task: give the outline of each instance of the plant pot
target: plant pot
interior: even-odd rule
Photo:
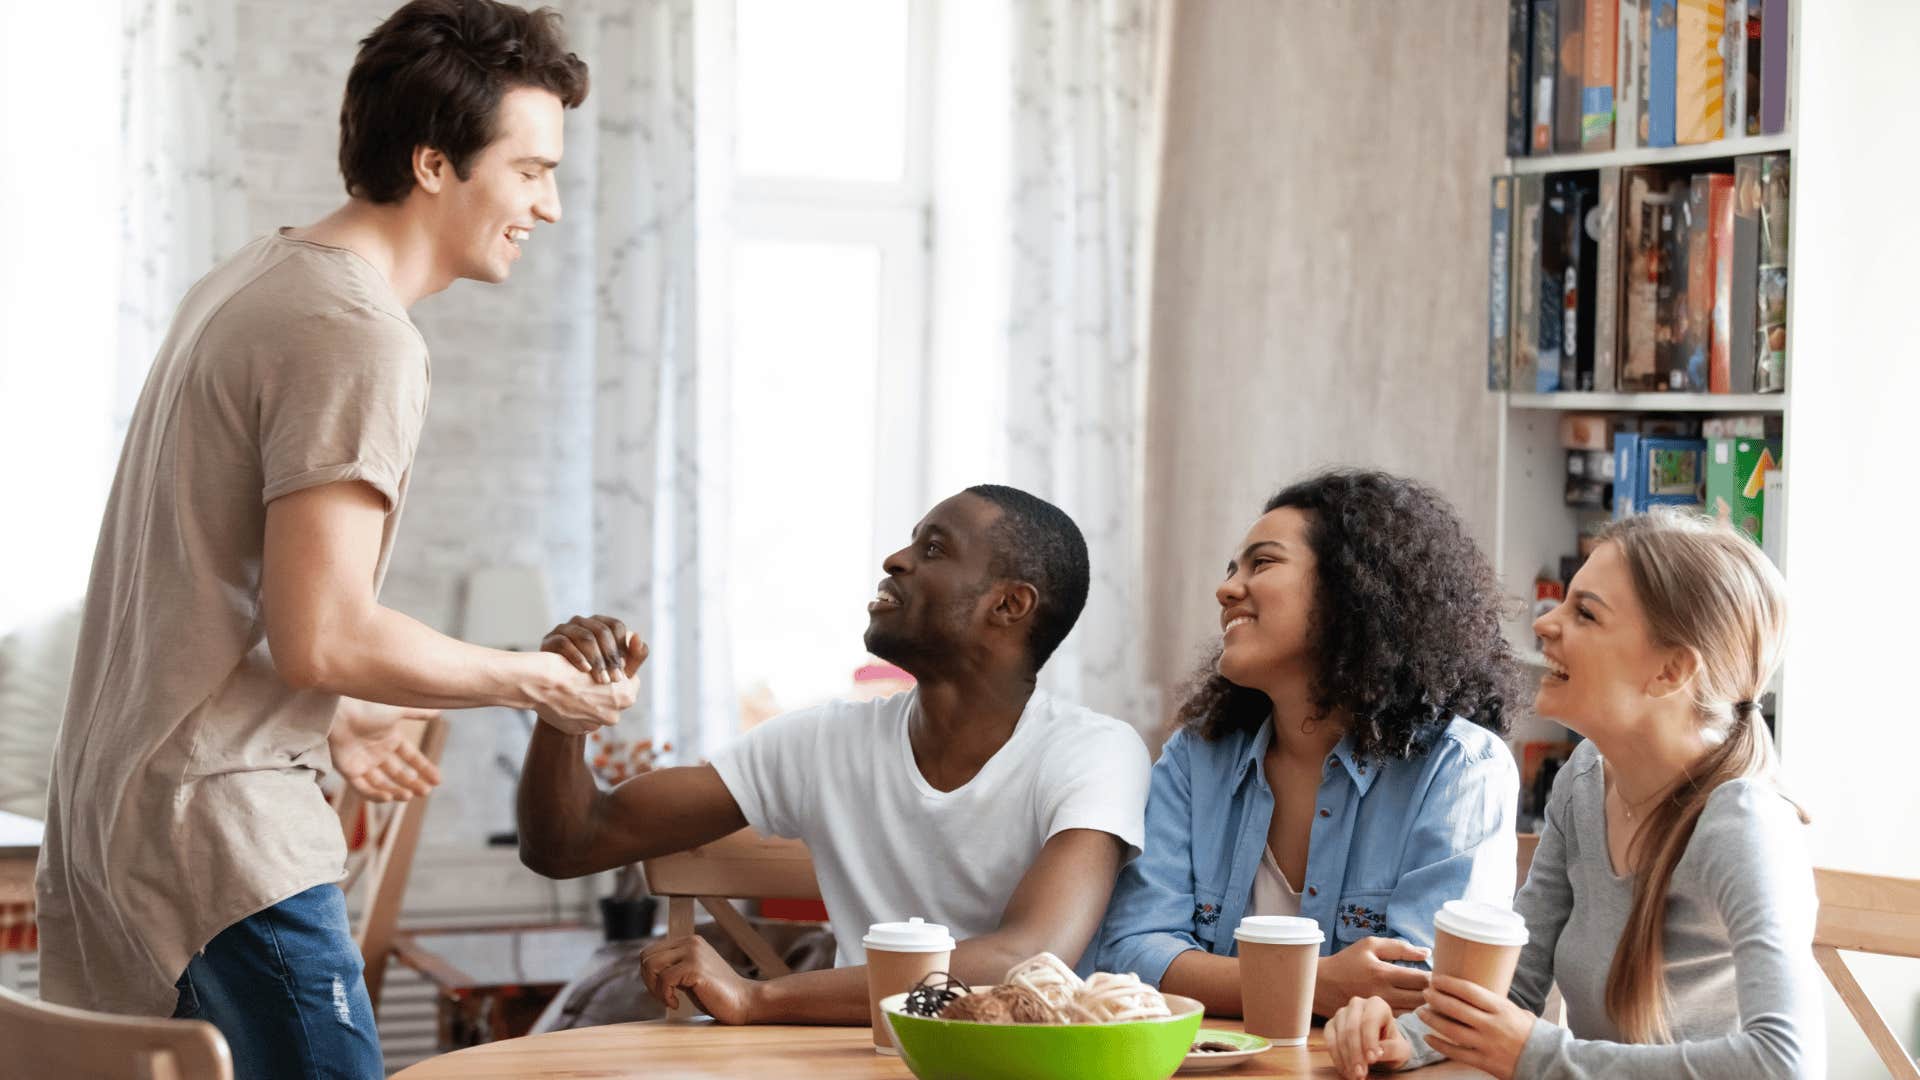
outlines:
[[[606,941],[634,940],[652,936],[657,903],[654,897],[628,898],[604,897],[598,900]]]

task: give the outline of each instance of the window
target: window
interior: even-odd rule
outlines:
[[[861,640],[882,557],[900,546],[925,506],[928,237],[932,42],[925,0],[740,0],[700,8],[701,334],[704,463],[725,473],[723,506],[705,506],[704,558],[719,566],[728,598],[717,627],[745,722],[848,692],[866,656]]]
[[[50,43],[118,40],[121,29],[115,5],[8,5],[0,15],[0,139],[10,167],[0,172],[0,200],[10,207],[8,257],[0,260],[0,462],[5,462],[0,492],[8,523],[0,534],[0,636],[82,597],[119,446],[116,424],[117,342],[120,74],[115,49],[49,48]]]

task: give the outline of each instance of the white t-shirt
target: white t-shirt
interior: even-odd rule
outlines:
[[[917,690],[870,702],[836,701],[773,718],[717,754],[712,762],[753,829],[806,842],[837,941],[839,966],[864,964],[863,937],[872,923],[918,917],[947,926],[958,941],[983,935],[998,928],[1005,906],[1048,838],[1066,829],[1095,829],[1122,839],[1129,859],[1141,852],[1150,769],[1146,748],[1135,731],[1119,721],[1035,691],[1007,743],[963,787],[944,793],[928,784],[913,757],[907,720],[919,706]]]

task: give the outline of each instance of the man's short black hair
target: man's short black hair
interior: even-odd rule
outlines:
[[[1028,582],[1038,591],[1038,601],[1027,645],[1031,667],[1036,675],[1071,630],[1084,607],[1089,589],[1089,556],[1082,533],[1072,519],[1058,507],[1027,492],[1009,486],[987,484],[970,487],[966,491],[998,506],[1002,514],[988,534],[992,549],[990,572],[997,577]]]

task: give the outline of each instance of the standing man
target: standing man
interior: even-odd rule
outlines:
[[[428,400],[429,356],[407,308],[461,278],[501,283],[536,225],[561,216],[553,173],[562,156],[563,113],[587,94],[587,66],[566,49],[557,16],[486,0],[415,0],[362,40],[342,101],[339,159],[349,201],[316,224],[259,237],[209,272],[183,298],[133,415],[98,541],[69,701],[54,763],[38,888],[42,990],[48,1001],[113,1012],[208,1019],[226,1035],[239,1077],[381,1077],[379,1043],[341,893],[344,839],[317,781],[332,760],[373,795],[425,791],[434,778],[398,748],[394,709],[340,708],[342,696],[415,708],[531,707],[568,735],[611,724],[632,701],[640,650],[612,649],[613,665],[584,673],[552,653],[500,653],[455,641],[377,603]]]

